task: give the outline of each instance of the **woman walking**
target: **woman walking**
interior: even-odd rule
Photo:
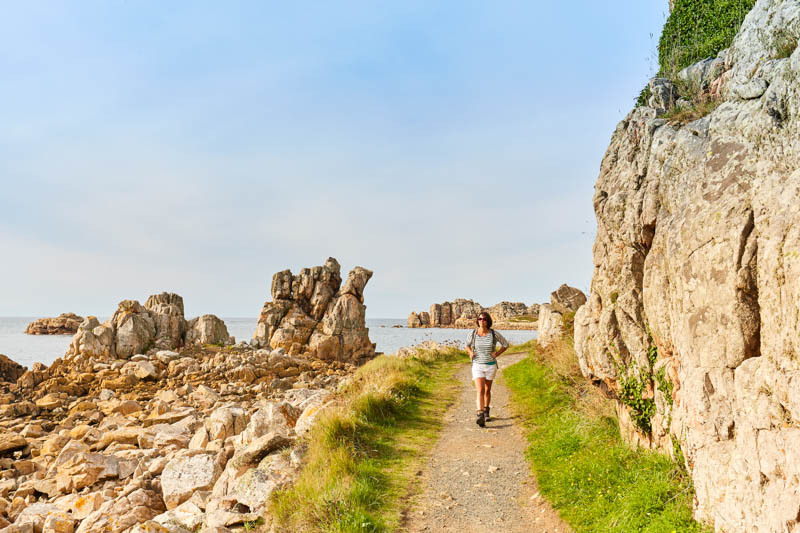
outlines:
[[[496,358],[506,350],[509,345],[508,341],[499,333],[491,328],[492,324],[492,317],[486,312],[481,312],[477,319],[477,329],[473,330],[468,340],[466,350],[472,362],[472,377],[476,386],[476,405],[477,409],[476,422],[480,427],[484,427],[486,422],[489,418],[492,383],[497,371],[497,365]],[[501,343],[501,348],[496,350],[497,343]]]

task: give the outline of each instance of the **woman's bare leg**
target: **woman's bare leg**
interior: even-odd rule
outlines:
[[[493,381],[491,380],[485,380],[485,384],[483,402],[483,407],[489,407],[491,399],[491,389]]]
[[[483,401],[485,393],[487,381],[483,378],[475,378],[476,390],[476,410],[483,410],[484,406]]]

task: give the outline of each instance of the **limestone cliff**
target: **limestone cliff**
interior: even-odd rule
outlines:
[[[724,532],[800,531],[800,311],[800,143],[800,50],[783,46],[775,36],[800,34],[799,1],[759,0],[745,19],[730,48],[681,74],[713,89],[723,102],[706,116],[679,127],[657,115],[676,105],[667,81],[653,83],[652,107],[636,107],[617,127],[602,163],[593,200],[598,223],[591,294],[575,318],[575,343],[583,373],[616,394],[622,432],[630,442],[684,456],[696,490],[695,517]]]

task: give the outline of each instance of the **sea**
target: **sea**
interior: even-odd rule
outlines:
[[[0,317],[0,353],[29,368],[37,361],[49,366],[55,359],[64,355],[71,341],[72,335],[28,335],[24,333],[26,327],[36,317]],[[406,327],[406,319],[367,319],[366,324],[369,329],[369,337],[376,345],[376,351],[389,354],[397,352],[398,348],[416,345],[424,341],[453,342],[464,344],[471,330],[467,329],[427,328],[419,329]],[[223,318],[229,333],[238,341],[251,339],[256,328],[257,318]],[[511,330],[502,332],[511,344],[521,344],[536,337],[536,331],[526,330]],[[101,322],[107,318],[98,317]]]

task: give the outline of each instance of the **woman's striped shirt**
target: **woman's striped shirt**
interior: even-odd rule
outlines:
[[[503,347],[508,347],[509,343],[500,333],[494,330],[490,330],[485,336],[481,336],[476,330],[470,333],[467,344],[472,346],[473,352],[475,356],[472,363],[483,364],[496,364],[495,359],[490,355],[494,350],[496,343],[500,343]],[[492,334],[494,334],[494,340]]]

